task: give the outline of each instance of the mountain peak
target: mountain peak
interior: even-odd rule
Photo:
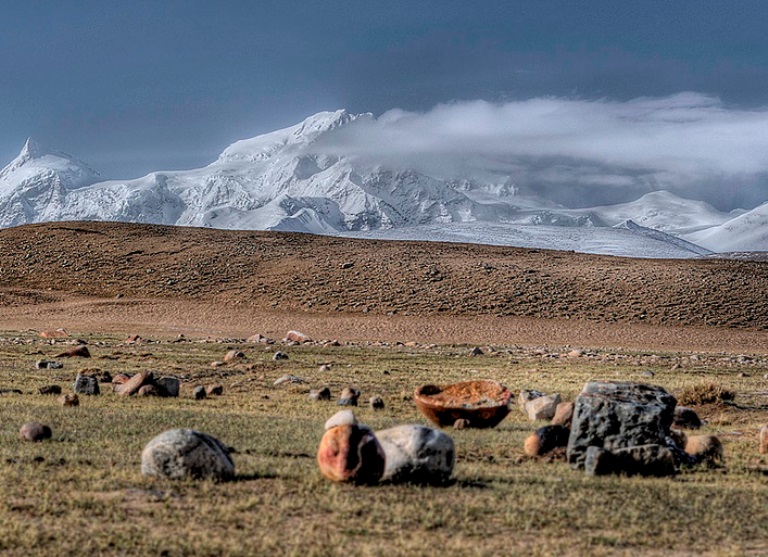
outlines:
[[[28,160],[37,158],[53,153],[46,148],[39,142],[32,137],[28,137],[23,147],[18,156],[20,158]]]

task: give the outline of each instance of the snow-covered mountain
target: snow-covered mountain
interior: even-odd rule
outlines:
[[[717,253],[762,251],[768,251],[768,202],[761,205],[722,224],[683,236],[688,240]]]
[[[407,167],[374,163],[317,148],[318,143],[340,128],[373,119],[371,114],[355,115],[342,111],[319,113],[294,126],[232,144],[209,166],[192,170],[155,172],[138,179],[105,181],[87,165],[28,140],[18,157],[0,172],[0,227],[36,222],[64,220],[106,220],[237,229],[257,229],[352,235],[403,236],[425,239],[441,238],[440,227],[453,231],[458,240],[499,243],[495,238],[505,238],[505,244],[654,257],[689,257],[708,252],[695,245],[699,236],[747,215],[723,214],[705,203],[681,199],[668,192],[654,192],[628,204],[574,210],[519,191],[506,176],[461,176],[448,178]],[[756,216],[729,234],[745,238],[739,250],[768,250],[765,235],[743,231],[759,221]],[[701,241],[706,247],[732,244]],[[591,238],[585,242],[573,241],[577,234]],[[684,241],[669,234],[686,236]]]

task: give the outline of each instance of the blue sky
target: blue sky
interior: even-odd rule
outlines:
[[[314,112],[341,108],[378,115],[395,108],[424,113],[436,106],[457,101],[517,102],[542,97],[588,101],[623,102],[642,97],[668,97],[687,91],[718,99],[725,110],[764,110],[768,103],[768,3],[747,1],[732,2],[500,1],[280,1],[34,1],[0,0],[0,166],[14,158],[28,135],[89,163],[108,178],[134,178],[153,170],[197,167],[211,162],[230,142],[296,123]],[[762,185],[743,199],[767,192]]]

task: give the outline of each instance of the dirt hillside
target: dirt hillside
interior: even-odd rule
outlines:
[[[567,323],[566,328],[621,326],[650,331],[704,331],[716,338],[739,331],[752,338],[761,338],[768,329],[768,305],[762,302],[768,289],[768,262],[715,259],[689,260],[646,260],[491,246],[357,240],[293,234],[184,228],[114,223],[75,223],[32,225],[0,230],[0,325],[43,326],[42,319],[97,318],[100,311],[115,322],[145,312],[147,323],[160,323],[175,311],[179,327],[201,324],[188,308],[207,307],[203,318],[218,322],[219,328],[253,327],[242,319],[252,315],[299,316],[308,321],[349,319],[375,327],[385,322],[443,323],[454,328],[456,323],[500,319],[510,322]]]

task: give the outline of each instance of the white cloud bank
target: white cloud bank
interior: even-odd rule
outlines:
[[[454,174],[459,168],[470,174],[481,169],[504,175],[535,190],[591,197],[589,203],[610,191],[631,195],[630,190],[670,189],[727,206],[748,198],[757,203],[768,200],[768,108],[746,110],[727,107],[715,97],[689,92],[662,98],[640,98],[626,102],[545,98],[502,103],[474,101],[439,105],[424,114],[393,109],[376,119],[361,119],[328,135],[319,147],[323,152],[344,153],[368,162],[395,163]]]

